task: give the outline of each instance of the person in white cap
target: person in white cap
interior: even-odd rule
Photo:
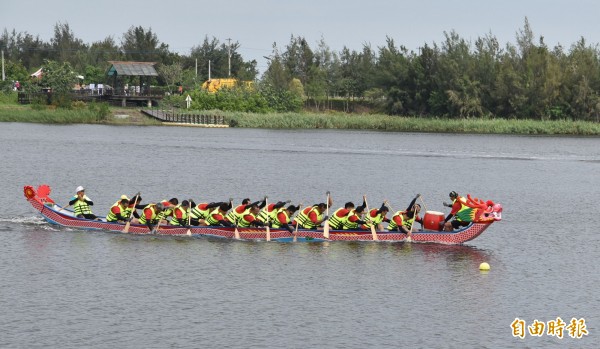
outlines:
[[[76,195],[69,201],[69,205],[73,205],[75,215],[79,218],[93,219],[97,219],[99,218],[95,215],[93,213],[90,206],[93,206],[93,202],[90,198],[85,195],[85,188],[79,185],[76,189]]]
[[[110,208],[109,212],[106,217],[107,222],[119,222],[123,223],[127,221],[129,217],[128,213],[129,199],[126,195],[122,195],[118,201]]]

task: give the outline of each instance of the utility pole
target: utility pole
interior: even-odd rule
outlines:
[[[208,60],[208,81],[211,81],[211,62],[212,61]]]
[[[195,62],[195,67],[196,79],[198,76],[198,60],[196,57]]]
[[[231,38],[226,39],[228,40],[228,77],[232,76],[231,75]]]
[[[1,53],[2,61],[2,81],[5,81],[5,75],[4,58],[4,52],[2,49]]]

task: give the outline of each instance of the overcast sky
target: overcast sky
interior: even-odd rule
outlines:
[[[503,46],[507,43],[516,43],[515,36],[527,17],[536,39],[542,36],[551,48],[560,42],[566,50],[582,36],[590,43],[599,43],[599,29],[600,1],[590,0],[457,0],[453,1],[423,0],[371,0],[367,1],[349,0],[183,0],[176,1],[136,0],[63,0],[43,1],[21,0],[2,0],[0,7],[0,28],[38,35],[47,42],[52,38],[54,25],[58,22],[68,23],[76,36],[88,44],[112,36],[119,45],[124,33],[132,26],[151,28],[161,42],[168,44],[171,51],[188,54],[193,46],[200,45],[206,36],[215,37],[223,44],[229,38],[240,43],[239,52],[245,60],[257,59],[260,72],[264,71],[266,64],[263,56],[270,55],[274,41],[281,49],[289,42],[291,35],[304,37],[313,49],[317,47],[317,43],[322,37],[331,49],[338,52],[345,46],[353,50],[361,50],[365,42],[375,48],[384,45],[386,36],[393,38],[398,46],[403,45],[414,51],[423,44],[442,43],[445,31],[455,30],[461,37],[472,41],[489,33],[497,37]]]

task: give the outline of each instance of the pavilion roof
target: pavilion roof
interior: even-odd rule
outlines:
[[[112,75],[123,76],[159,76],[154,67],[157,62],[146,62],[124,61],[108,61],[112,64],[108,71],[107,75],[112,76]]]

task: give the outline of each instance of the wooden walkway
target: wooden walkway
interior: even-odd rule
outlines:
[[[162,121],[164,125],[183,126],[210,127],[230,127],[223,116],[208,115],[198,114],[182,113],[172,110],[142,109],[141,112],[158,120]]]

